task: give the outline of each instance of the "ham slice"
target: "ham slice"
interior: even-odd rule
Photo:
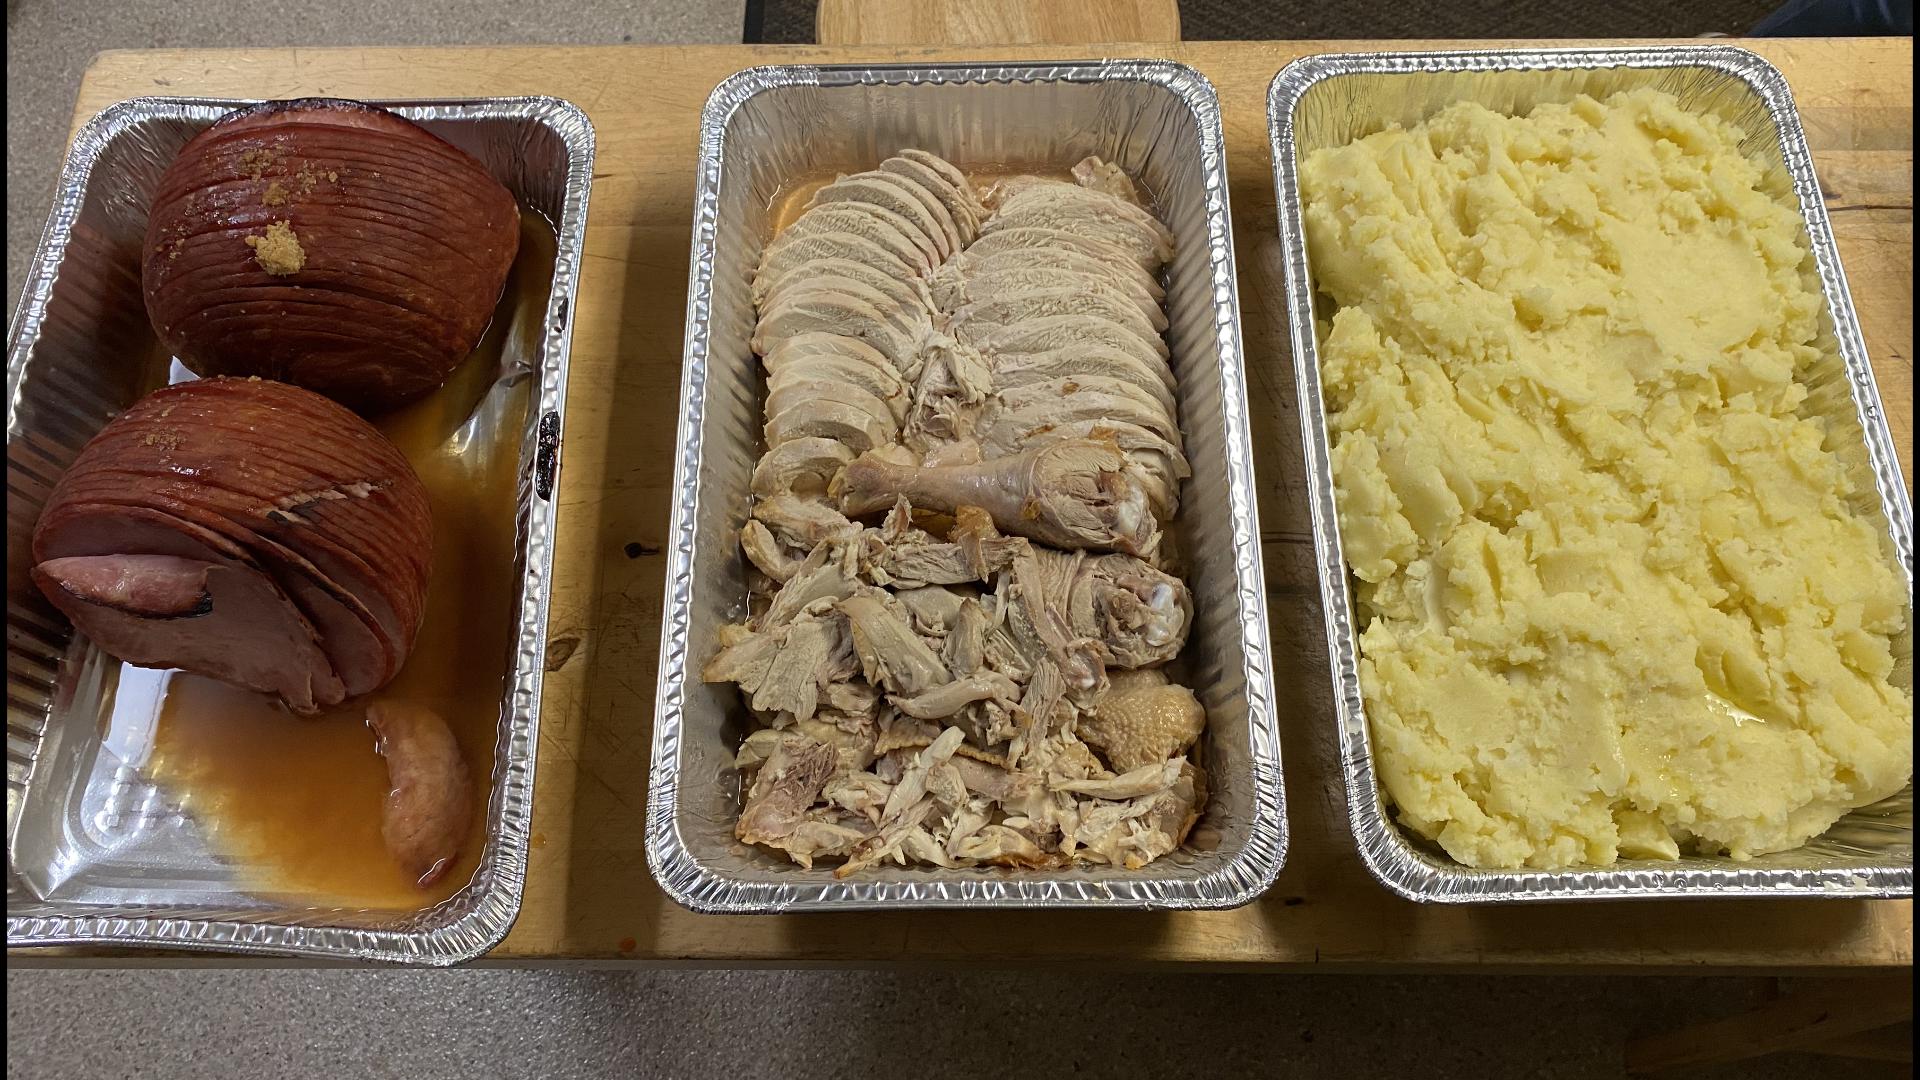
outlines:
[[[33,578],[42,591],[104,651],[137,666],[177,667],[206,674],[244,687],[277,694],[298,712],[340,702],[344,693],[318,646],[314,630],[267,577],[244,567],[161,556],[94,556],[49,560],[33,567]],[[138,610],[124,601],[127,594],[163,592],[190,587],[200,598],[190,612],[157,614]],[[120,596],[99,588],[104,580],[121,581]]]
[[[99,605],[143,618],[166,619],[197,617],[211,613],[211,598],[207,588],[207,575],[213,564],[171,556],[130,556],[80,557],[50,560],[35,569],[35,573],[76,600]]]
[[[432,527],[426,492],[402,454],[371,425],[323,397],[288,385],[255,379],[207,379],[166,388],[137,403],[90,442],[55,488],[34,531],[35,578],[49,598],[101,647],[130,663],[183,668],[282,696],[295,711],[309,711],[378,688],[399,673],[416,637],[431,567]]]

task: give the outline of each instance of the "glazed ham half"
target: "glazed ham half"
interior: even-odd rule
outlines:
[[[262,104],[230,114],[188,142],[161,179],[149,219],[143,274],[148,313],[161,340],[199,375],[256,375],[306,386],[364,411],[389,408],[437,388],[477,344],[500,297],[519,242],[519,212],[513,196],[476,159],[400,116],[354,101],[307,99]]]
[[[51,601],[103,650],[135,665],[181,668],[280,696],[294,711],[307,712],[377,688],[397,674],[412,646],[422,616],[432,554],[431,514],[425,489],[401,452],[376,429],[343,407],[304,389],[260,379],[214,378],[174,385],[149,395],[107,426],[86,446],[53,491],[33,533],[34,580]]]

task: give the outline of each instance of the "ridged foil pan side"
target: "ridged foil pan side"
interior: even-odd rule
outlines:
[[[1717,113],[1745,132],[1741,151],[1761,162],[1776,196],[1793,200],[1801,211],[1825,304],[1821,343],[1833,361],[1810,375],[1808,408],[1827,417],[1837,433],[1844,464],[1859,481],[1857,511],[1885,518],[1889,558],[1898,562],[1909,584],[1909,627],[1896,646],[1896,679],[1912,687],[1912,511],[1797,112],[1781,72],[1751,52],[1727,45],[1654,48],[1343,54],[1308,56],[1280,71],[1269,88],[1269,127],[1288,292],[1291,340],[1350,824],[1365,864],[1390,890],[1414,900],[1459,903],[1616,898],[1760,896],[1904,897],[1912,894],[1912,789],[1849,815],[1801,849],[1751,859],[1626,860],[1607,868],[1528,872],[1467,868],[1399,827],[1386,807],[1376,778],[1357,666],[1359,657],[1349,578],[1340,538],[1315,335],[1315,293],[1308,260],[1297,173],[1302,155],[1397,124],[1412,126],[1448,104],[1468,99],[1513,115],[1539,104],[1649,85],[1674,94],[1689,108]]]
[[[666,893],[696,911],[750,913],[867,908],[1007,907],[1222,908],[1246,903],[1272,883],[1288,839],[1272,693],[1220,110],[1213,87],[1191,68],[1161,60],[1116,60],[1011,66],[766,67],[742,71],[718,85],[703,112],[679,427],[683,449],[676,466],[647,821],[649,865]],[[748,280],[769,233],[768,201],[784,185],[828,169],[865,168],[905,145],[927,148],[969,166],[995,164],[1064,167],[1093,152],[1116,162],[1147,183],[1182,246],[1169,280],[1169,332],[1180,389],[1180,420],[1196,470],[1182,501],[1183,550],[1191,552],[1197,626],[1184,654],[1209,715],[1207,767],[1216,787],[1195,844],[1136,871],[1079,869],[1051,872],[875,867],[842,882],[825,866],[808,871],[735,843],[732,829],[739,805],[731,758],[746,725],[734,688],[702,685],[696,676],[721,623],[742,613],[746,590],[736,536],[748,510],[748,477],[758,455],[762,379],[748,344],[754,319]]]
[[[20,866],[22,807],[37,783],[87,783],[62,770],[100,738],[92,710],[111,689],[111,660],[71,644],[72,630],[38,595],[27,574],[32,526],[53,483],[85,442],[141,392],[139,363],[155,351],[140,288],[140,259],[149,197],[161,173],[187,138],[248,101],[151,97],[120,102],[91,119],[76,136],[8,341],[8,947],[71,945],[139,946],[447,965],[478,957],[504,937],[518,914],[526,870],[556,508],[552,495],[563,424],[573,302],[581,263],[595,143],[591,121],[570,102],[544,97],[380,102],[477,156],[522,202],[554,224],[558,245],[536,363],[511,378],[535,380],[524,423],[516,433],[521,462],[515,520],[518,593],[514,655],[501,705],[483,853],[471,883],[439,906],[413,913],[274,906],[203,875],[205,854],[164,847],[155,859],[181,876],[163,886],[118,885],[84,901],[42,899],[27,881],[48,868]],[[142,787],[123,767],[107,800]],[[133,900],[102,900],[118,891]]]

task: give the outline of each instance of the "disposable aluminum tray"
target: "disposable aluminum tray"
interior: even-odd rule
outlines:
[[[478,409],[526,408],[497,426],[518,441],[515,643],[501,701],[483,853],[471,883],[443,903],[415,913],[297,905],[298,898],[255,896],[243,886],[244,872],[216,856],[189,815],[182,815],[108,732],[115,663],[79,641],[29,582],[25,553],[39,509],[52,484],[89,437],[138,396],[158,348],[144,310],[140,266],[149,199],[161,173],[188,139],[246,101],[151,97],[114,104],[86,124],[75,140],[11,333],[9,346],[7,639],[8,681],[8,947],[66,945],[142,946],[445,965],[474,958],[500,941],[517,917],[525,874],[556,507],[552,497],[563,417],[573,301],[579,270],[594,150],[593,128],[584,113],[566,101],[537,97],[383,103],[475,155],[521,202],[555,226],[557,246],[542,327],[529,329],[538,351],[511,356]],[[506,392],[531,380],[531,394]]]
[[[677,464],[649,800],[647,848],[653,872],[668,895],[696,911],[748,913],[865,908],[1010,907],[1221,908],[1247,903],[1269,885],[1282,863],[1287,837],[1272,693],[1219,104],[1212,86],[1196,72],[1173,62],[1142,60],[1019,66],[766,67],[740,72],[718,85],[704,110],[679,425],[683,452]],[[910,145],[930,149],[963,165],[1065,168],[1090,153],[1114,161],[1144,182],[1180,243],[1167,283],[1173,365],[1179,384],[1179,419],[1194,466],[1180,511],[1197,619],[1183,656],[1210,718],[1204,763],[1215,790],[1192,844],[1139,870],[1079,869],[1051,872],[877,866],[841,881],[825,865],[807,871],[733,840],[740,797],[731,762],[747,720],[734,687],[704,685],[696,677],[721,625],[745,610],[746,582],[736,537],[749,509],[749,475],[759,453],[763,381],[749,343],[754,318],[748,282],[770,230],[769,203],[782,186],[833,170],[856,171]]]
[[[1808,272],[1818,278],[1826,299],[1822,347],[1831,360],[1808,376],[1808,408],[1830,421],[1835,442],[1859,484],[1858,512],[1885,517],[1889,558],[1898,561],[1912,590],[1912,512],[1797,113],[1782,74],[1757,55],[1729,46],[1427,53],[1326,54],[1305,58],[1280,71],[1269,89],[1269,120],[1304,446],[1351,827],[1368,868],[1392,891],[1416,900],[1463,903],[1643,897],[1803,896],[1892,897],[1912,895],[1912,789],[1852,813],[1804,848],[1746,860],[1692,857],[1676,861],[1627,860],[1603,869],[1516,871],[1467,868],[1396,825],[1376,783],[1365,708],[1357,674],[1357,630],[1341,541],[1320,384],[1315,325],[1316,301],[1303,226],[1297,170],[1302,156],[1397,124],[1410,127],[1455,101],[1474,101],[1506,114],[1522,114],[1538,104],[1649,86],[1674,94],[1685,107],[1722,116],[1745,132],[1742,151],[1765,166],[1776,197],[1793,200],[1802,212],[1812,255]],[[1912,687],[1911,625],[1896,646],[1896,681]]]

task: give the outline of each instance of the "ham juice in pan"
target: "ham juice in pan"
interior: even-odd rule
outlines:
[[[163,699],[153,764],[156,775],[194,793],[220,844],[266,872],[262,886],[372,907],[419,907],[448,897],[470,878],[484,839],[484,803],[513,635],[515,485],[528,382],[498,386],[496,374],[516,361],[536,362],[545,297],[539,286],[551,278],[554,240],[548,225],[526,214],[519,255],[493,322],[478,349],[440,390],[376,423],[404,451],[428,490],[435,524],[435,562],[419,639],[401,675],[370,697],[419,702],[446,719],[474,776],[472,822],[458,862],[423,892],[387,855],[381,839],[382,802],[389,784],[386,765],[371,751],[363,701],[349,701],[312,718],[291,717],[276,701],[199,676],[175,674]]]
[[[524,213],[519,253],[491,323],[477,348],[437,391],[372,421],[403,452],[427,490],[434,526],[434,557],[424,616],[410,656],[394,680],[369,694],[299,717],[274,697],[194,674],[121,665],[109,736],[131,764],[146,753],[145,769],[204,831],[213,848],[240,866],[254,891],[349,907],[415,909],[445,900],[469,881],[484,842],[485,803],[513,634],[516,484],[530,381],[501,375],[538,363],[546,282],[551,279],[555,237],[545,220]],[[425,705],[444,719],[458,743],[470,776],[468,829],[456,861],[424,888],[388,854],[381,832],[390,779],[366,722],[368,705],[384,701]]]

